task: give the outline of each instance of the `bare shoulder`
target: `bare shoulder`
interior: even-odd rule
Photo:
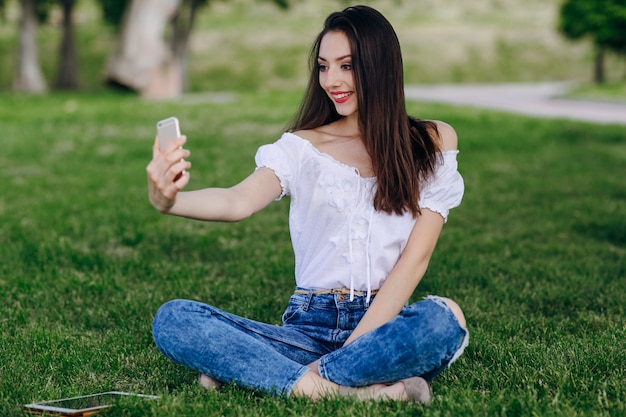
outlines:
[[[441,142],[441,147],[443,151],[454,150],[458,149],[458,139],[457,134],[454,128],[450,125],[442,121],[434,120],[433,122],[436,124],[439,134]]]
[[[318,148],[322,148],[335,140],[340,137],[334,128],[333,123],[328,125],[322,126],[315,128],[307,130],[300,130],[293,132],[293,134],[299,136],[299,137],[308,141],[314,146]]]
[[[323,136],[319,130],[317,129],[311,129],[307,130],[300,130],[292,132],[295,135],[301,138],[310,142],[312,143],[310,144],[316,145],[322,141],[323,140]]]

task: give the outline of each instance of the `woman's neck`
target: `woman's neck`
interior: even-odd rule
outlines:
[[[348,137],[361,137],[360,127],[358,122],[358,118],[356,114],[340,119],[330,125],[337,136]]]

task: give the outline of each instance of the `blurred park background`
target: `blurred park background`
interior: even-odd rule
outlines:
[[[465,354],[433,383],[435,398],[431,408],[396,402],[364,403],[345,398],[321,401],[268,397],[230,387],[216,393],[197,386],[197,373],[172,363],[156,350],[151,335],[151,318],[161,304],[173,298],[197,299],[246,317],[277,324],[293,286],[294,263],[287,221],[289,200],[277,201],[248,220],[236,224],[204,223],[160,215],[148,203],[145,168],[150,159],[156,121],[174,115],[180,118],[193,164],[189,188],[232,185],[254,170],[254,155],[259,146],[277,139],[297,108],[304,87],[309,47],[328,13],[346,6],[342,0],[290,0],[288,9],[273,0],[217,0],[181,3],[187,12],[200,5],[189,37],[189,13],[172,21],[156,4],[172,10],[177,1],[134,0],[136,24],[123,30],[121,1],[0,0],[0,266],[0,416],[25,416],[23,404],[113,390],[160,395],[158,402],[128,401],[102,416],[354,417],[361,416],[570,416],[626,416],[626,216],[626,126],[588,123],[579,120],[538,118],[479,108],[407,101],[410,115],[443,120],[454,126],[459,136],[459,166],[467,189],[461,206],[451,212],[426,275],[412,297],[413,301],[431,293],[451,297],[463,307],[472,336]],[[620,39],[606,19],[625,17],[623,0],[572,0],[571,42],[559,31],[560,0],[363,0],[385,14],[397,30],[403,50],[408,85],[431,84],[570,81],[579,86],[571,95],[624,101],[625,60],[619,56]],[[16,78],[19,38],[38,52],[21,58],[39,67]],[[27,28],[34,38],[18,36],[23,6],[46,6]],[[176,21],[185,59],[173,64],[170,43]],[[64,25],[62,4],[71,6],[72,26]],[[610,13],[594,13],[596,5],[609,7]],[[599,56],[604,82],[597,82]],[[107,4],[108,24],[103,20],[102,4]],[[111,71],[110,61],[125,71]]]
[[[3,17],[0,24],[0,90],[29,89],[15,79],[20,48],[33,48],[20,37],[20,18],[28,10],[27,3],[33,3],[36,20],[36,52],[26,52],[28,59],[38,61],[44,85],[35,85],[34,90],[61,88],[99,91],[106,88],[105,80],[144,92],[157,67],[167,67],[169,60],[178,60],[183,79],[181,89],[190,92],[302,87],[307,71],[306,61],[311,43],[327,14],[348,4],[345,0],[290,1],[280,0],[205,0],[165,1],[135,0],[132,14],[127,0],[2,0]],[[598,77],[606,85],[598,90],[618,98],[626,95],[623,87],[626,74],[624,23],[625,6],[616,0],[570,0],[566,10],[563,0],[378,0],[366,2],[384,13],[397,30],[403,50],[407,84],[525,82],[565,80],[588,86]],[[124,10],[135,17],[123,22]],[[157,94],[176,95],[175,89]],[[30,76],[37,70],[29,68]]]

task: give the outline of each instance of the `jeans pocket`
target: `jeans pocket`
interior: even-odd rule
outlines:
[[[293,324],[295,318],[301,313],[305,311],[306,307],[310,301],[310,296],[307,294],[294,294],[290,297],[288,305],[284,312],[282,316],[282,320],[283,324]]]
[[[282,316],[282,320],[283,324],[294,324],[297,320],[297,314],[303,311],[302,307],[304,307],[302,305],[298,305],[290,304],[286,309]]]

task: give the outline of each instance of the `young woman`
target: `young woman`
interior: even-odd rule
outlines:
[[[162,213],[210,221],[237,221],[248,217],[287,194],[291,199],[289,222],[296,263],[296,288],[283,315],[282,327],[241,318],[198,302],[183,300],[169,301],[158,310],[152,327],[156,346],[173,361],[200,372],[200,383],[210,388],[230,383],[275,394],[305,396],[314,399],[329,395],[348,395],[364,399],[396,399],[430,403],[433,394],[428,383],[461,354],[469,337],[460,307],[450,299],[432,296],[408,306],[408,301],[423,276],[449,211],[460,203],[465,185],[457,169],[457,138],[454,129],[445,123],[413,119],[406,114],[400,46],[392,26],[378,11],[361,5],[329,15],[312,51],[313,68],[305,97],[290,129],[275,143],[261,147],[256,154],[257,169],[240,183],[229,189],[208,188],[189,192],[179,192],[190,181],[184,136],[163,150],[155,139],[153,159],[147,167],[150,201]]]

